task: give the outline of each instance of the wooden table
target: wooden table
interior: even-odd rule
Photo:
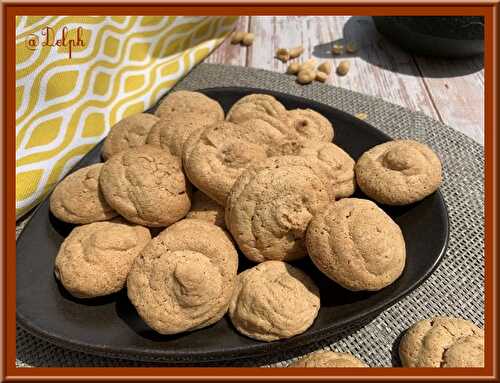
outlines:
[[[286,65],[275,58],[276,49],[283,47],[290,48],[303,44],[305,51],[301,59],[314,57],[319,61],[330,61],[335,68],[339,61],[345,59],[351,61],[350,72],[344,78],[332,73],[327,83],[379,97],[414,111],[420,111],[464,133],[482,145],[484,137],[484,74],[482,57],[454,60],[427,58],[408,54],[377,33],[371,18],[366,16],[337,16],[333,17],[301,16],[276,17],[271,16],[241,16],[235,29],[253,32],[255,36],[254,44],[248,48],[238,45],[231,45],[227,40],[208,57],[205,62],[245,66],[281,72],[286,72]],[[354,42],[360,47],[356,53],[333,56],[330,52],[332,43],[341,40]]]

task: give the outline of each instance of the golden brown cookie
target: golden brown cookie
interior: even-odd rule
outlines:
[[[173,114],[182,114],[188,112],[194,112],[200,115],[204,115],[216,121],[224,120],[224,111],[218,102],[199,92],[180,90],[168,94],[161,102],[155,113],[155,115],[161,118],[169,118]]]
[[[185,218],[191,218],[203,220],[211,223],[225,229],[224,212],[224,207],[218,204],[213,200],[200,191],[197,191],[193,193],[191,201],[192,203],[191,209]]]
[[[321,211],[313,218],[307,230],[306,241],[309,256],[316,266],[327,276],[345,288],[354,291],[364,290],[375,291],[387,286],[395,281],[401,274],[404,268],[406,257],[405,242],[400,228],[389,216],[372,201],[352,198],[347,198],[337,201]]]
[[[127,223],[119,219],[108,222],[98,222],[76,227],[63,242],[55,259],[55,275],[70,294],[79,298],[90,298],[102,296],[114,293],[120,290],[124,287],[130,269],[135,258],[152,237],[148,229],[140,226]]]
[[[279,120],[284,120],[286,113],[285,107],[271,95],[261,94],[250,94],[239,99],[231,108],[228,112],[226,118],[229,121],[236,123],[240,123],[252,118],[264,116],[269,116]]]
[[[207,222],[195,219],[187,219],[178,222],[163,231],[149,243],[136,260],[129,275],[127,283],[128,296],[145,322],[156,331],[162,334],[173,334],[205,327],[218,321],[226,312],[234,289],[238,264],[237,252],[228,234],[220,228]]]
[[[226,226],[246,257],[256,262],[262,262],[268,260],[284,260],[289,261],[301,258],[307,255],[304,240],[307,227],[311,219],[328,205],[330,200],[325,183],[311,169],[310,160],[296,156],[272,157],[249,167],[238,179],[231,190],[226,206],[225,217]]]
[[[182,172],[180,159],[157,147],[149,145],[126,150],[114,156],[103,165],[99,181],[104,196],[111,207],[128,220],[148,227],[162,227],[167,226],[183,218],[190,209],[190,199],[187,187],[187,182]]]
[[[458,318],[448,317],[436,317],[434,318],[420,321],[411,326],[404,335],[400,343],[399,352],[403,367],[484,367],[484,336],[483,331],[470,321]]]
[[[279,131],[263,120],[257,119],[246,121],[237,125],[227,121],[217,123],[203,130],[194,132],[185,143],[183,154],[183,165],[185,172],[191,183],[221,205],[225,205],[227,196],[234,182],[247,166],[254,162],[267,158],[267,148],[284,137]]]
[[[192,133],[197,130],[203,129],[218,121],[209,115],[203,115],[196,112],[188,112],[184,113],[174,113],[169,116],[169,118],[162,119],[153,126],[148,137],[147,142],[149,144],[159,146],[167,150],[174,155],[180,157],[182,154],[183,145]]]
[[[102,151],[102,156],[105,161],[114,155],[124,150],[140,146],[145,144],[148,135],[151,129],[159,120],[159,118],[151,114],[145,113],[139,113],[125,118],[114,125],[111,129],[103,144]]]
[[[355,170],[357,182],[362,191],[369,197],[380,203],[391,205],[406,205],[420,200],[436,191],[442,182],[442,169],[440,160],[434,152],[427,145],[411,140],[395,140],[378,145],[365,152],[356,163]]]
[[[309,159],[314,159],[313,163],[317,166],[315,173],[327,182],[330,195],[337,199],[351,196],[355,190],[354,160],[343,150],[333,143],[300,139],[286,139],[267,150],[269,156],[289,155],[300,156]]]
[[[229,316],[236,329],[243,334],[251,338],[267,342],[291,337],[304,332],[311,326],[318,313],[320,306],[319,290],[313,281],[302,271],[284,262],[276,261],[267,261],[244,271],[238,275],[237,284],[229,306]]]
[[[329,120],[319,113],[311,109],[295,109],[287,111],[286,116],[289,126],[293,132],[301,138],[311,140],[329,142],[333,141],[334,133],[333,127]]]
[[[289,365],[290,368],[349,368],[368,367],[367,365],[357,358],[349,353],[345,353],[329,351],[319,351],[310,354]]]
[[[50,210],[57,218],[63,221],[75,224],[83,224],[106,220],[115,217],[117,214],[108,204],[104,198],[100,189],[98,181],[103,164],[95,164],[80,169],[70,174],[59,183],[55,188],[50,198]]]

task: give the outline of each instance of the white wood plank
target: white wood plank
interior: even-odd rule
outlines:
[[[353,17],[349,16],[321,17],[312,16],[304,17],[292,17],[257,16],[251,18],[250,29],[256,36],[255,41],[249,52],[247,66],[285,72],[287,65],[274,58],[276,49],[282,47],[289,48],[303,44],[306,50],[301,59],[312,57],[329,61],[336,67],[341,60],[349,60],[351,64],[349,73],[344,77],[340,77],[333,73],[328,80],[328,83],[382,98],[415,111],[420,111],[434,118],[439,118],[412,57],[395,46],[383,40],[377,32],[370,17]],[[355,41],[359,46],[358,53],[332,57],[330,50],[332,43],[343,39],[347,41]]]
[[[483,57],[453,60],[416,57],[415,59],[436,107],[443,122],[467,135],[479,143],[484,145],[484,80]]]
[[[223,64],[245,66],[247,58],[247,48],[243,46],[237,45],[232,45],[230,42],[230,36],[216,49],[209,55],[205,61],[206,63]],[[248,16],[241,16],[238,21],[235,30],[248,31],[249,19],[251,18]]]

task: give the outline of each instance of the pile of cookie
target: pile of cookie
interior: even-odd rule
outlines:
[[[267,342],[291,337],[304,332],[312,325],[320,309],[319,289],[311,278],[290,262],[307,257],[332,281],[351,291],[377,291],[393,283],[402,273],[406,261],[405,241],[400,228],[374,201],[352,197],[357,185],[371,199],[381,204],[402,205],[416,202],[436,191],[442,180],[441,162],[427,145],[408,140],[391,141],[370,149],[356,162],[344,150],[333,143],[334,130],[330,121],[316,111],[308,109],[288,110],[271,95],[250,94],[236,102],[226,115],[218,102],[198,92],[179,91],[168,94],[154,114],[138,114],[125,118],[112,128],[103,145],[102,156],[105,162],[77,170],[57,185],[50,198],[50,210],[58,219],[77,225],[63,242],[55,261],[55,275],[69,293],[78,298],[92,298],[114,293],[126,287],[128,296],[141,318],[159,334],[172,334],[199,329],[215,323],[227,313],[237,331],[251,338]],[[405,365],[426,365],[437,358],[441,364],[444,351],[455,345],[461,358],[469,343],[462,345],[471,336],[479,337],[480,330],[470,325],[455,324],[458,319],[445,319],[453,322],[453,330],[437,321],[417,327],[401,349]],[[349,354],[322,353],[310,356],[298,365],[365,366]],[[443,337],[441,354],[427,350],[421,340],[435,335]],[[238,274],[238,250],[257,265]],[[434,359],[425,357],[429,351]]]

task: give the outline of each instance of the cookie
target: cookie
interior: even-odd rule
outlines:
[[[217,121],[224,120],[224,111],[218,102],[199,92],[181,90],[179,91],[171,92],[163,99],[154,114],[162,119],[166,118],[170,118],[172,114],[180,114],[192,112],[202,115]]]
[[[187,182],[181,168],[180,159],[157,147],[149,145],[139,147],[126,150],[114,156],[103,165],[99,181],[104,196],[109,205],[129,221],[150,227],[162,227],[167,226],[183,218],[190,209],[190,199],[187,188]]]
[[[324,183],[312,170],[308,159],[296,156],[282,156],[269,158],[248,168],[237,180],[230,192],[225,211],[225,218],[226,226],[233,236],[239,247],[246,257],[255,262],[262,262],[268,260],[279,260],[292,261],[306,256],[305,237],[306,229],[311,219],[328,205],[330,199]]]
[[[281,118],[276,118],[261,112],[255,112],[255,113],[243,116],[242,115],[241,121],[236,124],[244,125],[246,124],[251,127],[255,120],[259,120],[263,121],[277,130],[282,133],[285,138],[298,138],[298,135],[289,127],[286,119]]]
[[[368,367],[367,365],[354,356],[348,353],[335,352],[331,351],[319,351],[310,354],[289,365],[290,368],[349,368]]]
[[[261,94],[250,94],[239,99],[231,108],[228,112],[226,118],[229,121],[236,123],[240,123],[252,118],[264,116],[269,116],[279,120],[284,118],[286,111],[285,107],[271,95]]]
[[[128,296],[143,320],[153,329],[161,334],[173,334],[205,327],[218,321],[226,312],[235,286],[238,263],[237,251],[225,230],[207,222],[195,219],[187,219],[178,222],[163,231],[148,244],[134,262],[127,281]]]
[[[230,190],[235,181],[247,166],[254,162],[267,158],[267,149],[278,141],[284,138],[283,134],[263,120],[256,119],[246,121],[237,125],[230,122],[219,122],[201,131],[197,131],[189,137],[184,147],[183,156],[183,165],[185,172],[191,183],[218,203],[224,206]]]
[[[330,121],[319,113],[311,109],[296,109],[287,111],[286,116],[290,129],[301,138],[311,140],[329,142],[333,141],[334,134],[334,130]]]
[[[267,150],[269,156],[291,155],[314,159],[311,163],[316,164],[315,173],[327,182],[329,192],[335,199],[349,197],[354,193],[356,184],[355,180],[354,169],[355,162],[345,151],[333,143],[300,139],[286,139]]]
[[[130,224],[118,219],[110,222],[98,222],[76,227],[63,242],[56,257],[54,272],[56,277],[70,294],[79,298],[92,298],[112,294],[122,289],[126,282],[127,276],[135,258],[150,240],[151,236],[148,229],[140,226]]]
[[[442,167],[439,158],[427,145],[411,140],[395,140],[378,145],[365,152],[356,163],[355,170],[357,182],[362,191],[369,197],[380,203],[390,205],[404,205],[413,203],[423,199],[437,190],[442,182]]]
[[[347,289],[354,291],[366,290],[371,291],[379,290],[394,282],[401,274],[404,268],[406,257],[405,242],[400,228],[387,214],[374,203],[368,200],[352,198],[346,198],[335,202],[319,212],[312,220],[307,230],[306,239],[307,250],[312,261],[324,274],[337,283]]]
[[[114,125],[111,129],[103,144],[102,151],[102,156],[105,161],[114,155],[124,150],[144,145],[152,127],[159,121],[159,118],[151,114],[145,113],[139,113],[125,118]]]
[[[224,207],[218,204],[213,200],[200,191],[197,191],[193,193],[191,201],[192,203],[191,209],[185,218],[191,218],[198,219],[209,222],[222,228],[225,229],[224,214]]]
[[[147,139],[148,144],[159,146],[167,150],[172,154],[179,157],[182,155],[182,149],[185,142],[192,133],[197,130],[202,129],[218,121],[211,115],[204,115],[194,112],[181,113],[173,113],[169,118],[162,119],[153,126]]]
[[[403,367],[484,367],[484,336],[483,331],[470,321],[458,318],[448,317],[436,317],[432,319],[421,320],[409,328],[402,338],[399,347],[399,353]]]
[[[243,334],[251,338],[268,342],[288,338],[306,331],[313,323],[318,313],[320,306],[320,300],[319,291],[312,279],[300,270],[284,262],[276,261],[267,261],[244,271],[238,275],[237,283],[229,307],[229,316],[236,329]]]
[[[99,186],[98,180],[103,164],[95,164],[80,169],[70,174],[59,183],[55,188],[50,198],[50,209],[53,215],[62,221],[77,224],[85,224],[100,221],[107,220],[116,216],[117,214],[108,204],[104,198]]]

